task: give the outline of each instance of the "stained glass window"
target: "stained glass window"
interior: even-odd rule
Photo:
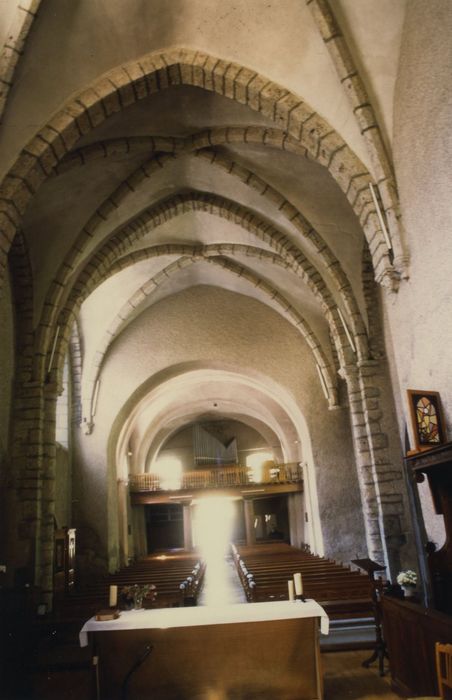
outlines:
[[[407,390],[409,401],[415,447],[419,450],[431,448],[442,444],[445,438],[444,434],[442,414],[440,400],[440,396],[438,392],[417,390]]]
[[[418,426],[419,437],[421,444],[431,444],[440,443],[440,438],[438,426],[438,417],[436,408],[428,397],[424,396],[417,401],[416,408],[416,414]]]

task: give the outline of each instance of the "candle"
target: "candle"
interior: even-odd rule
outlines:
[[[116,585],[110,585],[109,592],[109,606],[112,607],[116,607],[117,603],[117,598],[118,586]]]
[[[297,595],[301,595],[303,594],[303,590],[301,573],[295,573],[294,576],[295,594]]]
[[[295,597],[294,592],[294,582],[291,580],[289,580],[288,583],[288,589],[289,597],[289,601],[294,601]]]

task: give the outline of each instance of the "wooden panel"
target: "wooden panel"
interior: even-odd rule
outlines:
[[[101,632],[94,634],[99,661],[101,696],[104,700],[114,700],[121,697],[121,687],[129,670],[149,643],[153,645],[153,652],[130,679],[130,694],[134,697],[153,697],[167,700],[216,697],[258,698],[262,700],[312,700],[322,698],[317,618],[251,622],[179,628]]]
[[[424,473],[427,477],[436,512],[443,515],[446,534],[446,540],[443,547],[438,551],[430,551],[428,560],[434,597],[434,608],[452,616],[452,442],[436,448],[410,456],[406,460],[407,465],[413,472],[418,481],[423,479]]]
[[[76,530],[64,528],[55,532],[54,570],[54,592],[60,593],[73,589],[75,582],[75,562],[76,540]]]
[[[422,606],[394,598],[383,597],[382,604],[384,637],[387,645],[393,687],[398,692],[405,695],[418,696],[433,696],[438,695],[435,664],[435,641],[448,642],[452,639],[452,617],[426,608]]]

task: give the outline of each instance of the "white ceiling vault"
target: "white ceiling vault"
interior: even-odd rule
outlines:
[[[61,369],[72,327],[76,320],[82,349],[81,398],[87,433],[97,424],[95,412],[108,404],[117,388],[105,382],[104,370],[147,323],[161,323],[145,352],[166,355],[168,373],[177,361],[168,327],[187,312],[190,291],[196,291],[197,314],[186,327],[183,344],[198,348],[197,368],[205,371],[198,387],[192,382],[171,385],[171,400],[154,402],[131,384],[120,409],[124,451],[131,440],[141,440],[141,459],[167,435],[209,411],[215,397],[223,407],[218,416],[263,423],[282,445],[295,444],[296,428],[281,403],[264,395],[276,378],[261,381],[260,391],[242,378],[248,373],[250,355],[243,364],[224,343],[224,368],[234,363],[236,375],[210,373],[211,357],[197,337],[202,308],[211,309],[212,289],[218,292],[217,322],[232,330],[243,317],[249,327],[247,341],[256,371],[260,373],[269,344],[277,344],[276,323],[304,348],[305,363],[295,370],[324,411],[341,406],[340,365],[372,357],[374,331],[367,271],[370,257],[380,259],[372,222],[375,213],[367,182],[377,183],[391,159],[393,95],[405,2],[401,0],[337,0],[330,5],[343,36],[351,69],[360,77],[377,122],[382,154],[379,161],[353,106],[324,37],[326,31],[310,4],[297,0],[162,0],[138,1],[44,0],[40,5],[8,94],[0,139],[4,174],[39,143],[52,149],[52,164],[24,203],[21,231],[30,262],[36,352],[48,363],[53,353]],[[205,56],[203,65],[228,66],[215,84],[195,84],[195,62],[189,72],[180,61],[178,78],[168,84],[144,69],[148,61],[164,61],[179,50]],[[299,104],[310,113],[303,132],[290,126]],[[73,119],[59,145],[54,143],[56,118]],[[342,179],[348,167],[350,182],[363,182],[352,197]],[[286,122],[278,121],[278,105],[292,101]],[[142,66],[142,83],[129,75],[132,63]],[[259,83],[260,91],[254,104],[250,86]],[[385,251],[381,280],[391,266]],[[113,78],[122,69],[121,91]],[[147,95],[139,93],[146,72]],[[335,169],[337,152],[344,161]],[[134,372],[124,361],[125,374]]]

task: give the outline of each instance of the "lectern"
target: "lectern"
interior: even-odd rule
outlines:
[[[374,650],[371,656],[363,662],[363,666],[367,668],[372,663],[378,659],[379,665],[379,672],[380,676],[385,676],[384,665],[384,657],[388,658],[385,642],[382,633],[382,623],[379,598],[382,588],[382,584],[375,579],[375,574],[384,570],[386,567],[367,558],[351,560],[351,563],[359,567],[368,574],[371,585],[374,612],[376,641]]]

